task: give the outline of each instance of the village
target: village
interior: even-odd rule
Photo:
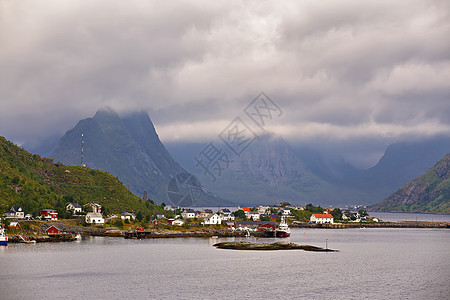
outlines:
[[[60,218],[57,210],[49,208],[40,210],[40,215],[33,216],[25,211],[23,207],[14,205],[10,210],[4,213],[2,223],[8,234],[20,236],[19,241],[25,240],[24,235],[33,236],[36,241],[36,236],[43,235],[56,238],[78,233],[92,234],[124,236],[126,232],[185,232],[211,228],[229,232],[247,235],[266,232],[266,236],[275,235],[281,225],[293,227],[312,226],[324,226],[336,224],[357,223],[368,223],[379,222],[378,218],[370,218],[364,207],[353,213],[349,208],[343,211],[339,208],[323,208],[309,204],[303,207],[292,205],[288,202],[282,202],[278,205],[268,206],[227,208],[218,208],[214,210],[210,208],[201,209],[164,206],[162,210],[152,216],[144,216],[140,213],[129,212],[125,211],[119,214],[113,213],[106,215],[102,212],[102,205],[97,203],[88,203],[83,205],[71,202],[66,205],[65,218]],[[68,240],[75,240],[74,235]]]

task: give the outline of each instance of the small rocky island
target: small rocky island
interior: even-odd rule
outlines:
[[[223,242],[212,245],[220,249],[245,250],[303,250],[307,251],[328,252],[338,252],[338,250],[327,249],[319,247],[308,245],[300,245],[290,242],[283,241],[272,243],[253,243],[245,241],[236,241],[232,242]]]

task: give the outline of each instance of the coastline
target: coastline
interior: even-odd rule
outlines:
[[[106,228],[88,227],[69,225],[57,222],[58,223],[48,223],[40,227],[42,233],[49,227],[53,225],[61,229],[63,233],[55,235],[41,235],[22,233],[8,235],[10,243],[25,243],[34,240],[38,243],[45,242],[59,242],[76,241],[74,234],[79,234],[87,236],[96,236],[119,237],[128,239],[181,238],[200,238],[223,237],[245,237],[247,232],[228,229],[223,227],[181,230],[153,229],[142,231],[126,230],[113,227]],[[292,228],[334,229],[376,228],[437,228],[446,229],[450,228],[450,222],[403,221],[397,222],[359,223],[311,224],[313,223],[296,223],[289,225]],[[272,231],[262,231],[260,232],[249,232],[251,237],[258,237],[271,238],[275,237]]]

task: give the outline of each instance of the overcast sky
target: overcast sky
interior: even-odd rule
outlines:
[[[148,111],[163,141],[207,141],[216,136],[263,90],[283,111],[283,115],[272,122],[270,129],[293,143],[322,140],[350,145],[356,141],[375,141],[386,144],[398,140],[450,133],[450,2],[421,0],[371,1],[206,1],[24,0],[0,0],[0,134],[19,144],[29,143],[72,128],[78,120],[92,116],[99,107],[108,106],[122,112],[137,110]]]

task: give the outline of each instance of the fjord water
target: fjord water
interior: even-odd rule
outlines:
[[[39,298],[60,299],[114,299],[118,298],[153,299],[236,299],[240,298],[259,299],[448,299],[450,295],[450,231],[446,229],[348,229],[344,230],[310,229],[292,229],[292,235],[288,240],[301,244],[308,244],[332,248],[341,251],[334,253],[295,251],[241,251],[216,249],[212,245],[219,241],[230,241],[234,239],[167,239],[127,240],[120,238],[88,237],[79,242],[66,243],[14,244],[0,250],[0,299],[35,299]],[[248,238],[251,242],[272,242],[276,239],[262,239]]]

